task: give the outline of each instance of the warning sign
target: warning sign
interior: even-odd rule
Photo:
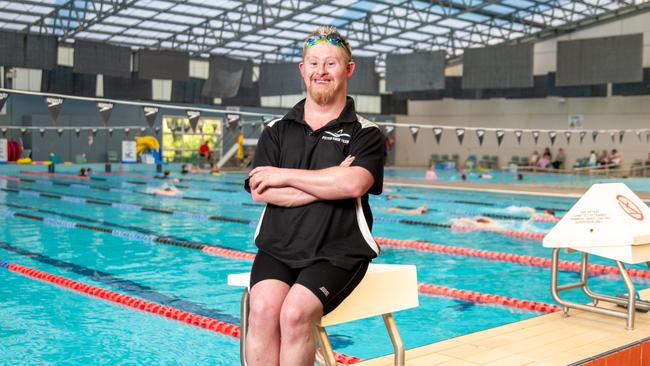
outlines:
[[[616,199],[617,199],[619,205],[623,210],[627,214],[631,217],[637,220],[641,221],[645,218],[639,207],[626,197],[622,195],[617,195]]]
[[[650,244],[650,226],[643,220],[650,215],[650,208],[633,192],[624,183],[609,183],[607,184],[594,184],[562,218],[543,240],[544,247],[558,247],[575,248],[581,250],[588,248],[599,248],[599,254],[615,251],[622,247],[638,246]]]

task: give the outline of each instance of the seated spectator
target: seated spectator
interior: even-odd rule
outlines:
[[[610,159],[610,164],[614,166],[611,167],[617,168],[620,167],[622,161],[622,157],[620,153],[617,149],[612,149]]]
[[[645,165],[646,167],[650,166],[650,153],[648,153],[647,160],[646,158]]]
[[[598,165],[600,166],[605,166],[609,164],[610,162],[610,158],[608,154],[608,152],[605,148],[605,151],[604,149],[599,157],[598,161]]]
[[[563,148],[559,148],[558,153],[555,159],[552,163],[553,168],[555,169],[559,169],[563,167],[565,162],[566,158]]]
[[[588,166],[590,167],[594,167],[598,165],[598,157],[595,151],[596,150],[591,150],[588,160]]]
[[[544,149],[544,153],[543,151],[542,156],[544,155],[548,155],[549,161],[550,161],[554,160],[552,158],[552,154],[549,147],[547,147]]]
[[[529,159],[529,165],[532,166],[537,166],[537,163],[539,159],[539,155],[537,151],[535,149]]]
[[[407,209],[395,207],[388,208],[384,210],[385,212],[394,213],[398,213],[410,215],[420,215],[426,213],[428,210],[428,206],[425,204],[421,206],[413,209]]]
[[[548,168],[551,163],[551,155],[548,153],[544,153],[542,157],[538,160],[536,165],[539,167],[544,168]]]

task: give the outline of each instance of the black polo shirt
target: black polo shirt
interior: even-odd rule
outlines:
[[[294,268],[305,267],[316,261],[327,260],[338,267],[351,268],[360,261],[372,259],[379,254],[379,248],[371,235],[372,215],[368,202],[368,193],[381,195],[383,182],[384,136],[378,126],[356,114],[354,101],[348,97],[345,107],[339,117],[314,132],[303,119],[305,99],[298,103],[282,118],[268,124],[258,141],[252,167],[267,166],[287,168],[317,170],[337,166],[349,155],[355,156],[352,166],[363,167],[371,173],[374,179],[372,187],[360,198],[320,201],[298,207],[283,207],[271,204],[267,204],[261,216],[255,235],[255,242],[259,249]],[[245,189],[250,192],[249,182],[246,178]]]

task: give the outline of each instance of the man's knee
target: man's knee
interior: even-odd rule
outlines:
[[[254,325],[268,324],[272,323],[277,324],[280,318],[280,310],[282,305],[282,301],[266,297],[259,297],[251,300],[249,309],[250,313],[249,316],[251,325],[256,326]]]

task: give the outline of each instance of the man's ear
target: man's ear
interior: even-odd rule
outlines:
[[[352,75],[356,67],[356,65],[354,62],[350,61],[347,65],[347,76],[349,79]]]

